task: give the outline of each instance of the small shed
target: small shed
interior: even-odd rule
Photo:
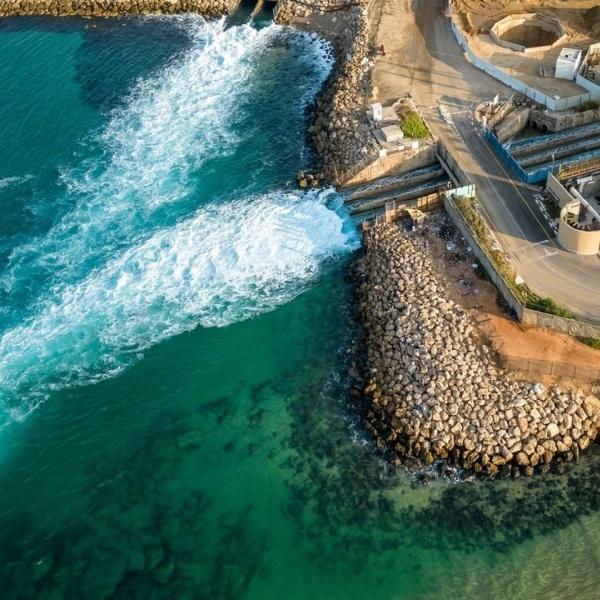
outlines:
[[[556,63],[555,77],[561,79],[574,80],[582,61],[583,51],[578,49],[563,48],[561,51]]]

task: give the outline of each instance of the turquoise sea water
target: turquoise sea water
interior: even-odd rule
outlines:
[[[0,586],[2,598],[190,598],[245,599],[598,598],[600,551],[600,458],[593,452],[567,474],[516,482],[452,482],[429,473],[390,472],[365,439],[349,405],[346,376],[357,337],[347,267],[358,249],[358,237],[332,190],[299,193],[292,184],[295,171],[312,161],[305,143],[305,109],[332,66],[327,46],[315,38],[265,23],[254,28],[191,17],[108,20],[6,19],[0,22],[0,415]]]

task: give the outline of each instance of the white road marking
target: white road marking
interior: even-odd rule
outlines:
[[[518,248],[519,251],[522,250],[536,246],[548,244],[550,240],[549,239],[545,239],[537,242],[532,242],[524,245]]]
[[[558,254],[558,251],[554,251],[533,259],[523,261],[523,264],[529,264],[540,261],[555,255]]]

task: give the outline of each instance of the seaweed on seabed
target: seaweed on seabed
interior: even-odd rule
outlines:
[[[289,496],[287,513],[294,523],[299,534],[310,542],[310,557],[324,568],[336,563],[341,551],[349,568],[357,572],[368,568],[369,557],[376,556],[382,551],[397,548],[406,537],[403,519],[386,493],[393,484],[393,479],[384,475],[384,463],[369,449],[353,442],[347,413],[335,399],[345,397],[348,390],[346,380],[332,385],[327,370],[314,364],[313,377],[295,395],[290,408],[293,416],[292,429],[289,444],[294,452],[294,472],[286,482]],[[343,366],[337,365],[338,372],[343,372]]]
[[[179,448],[176,443],[181,431],[181,419],[160,414],[154,427],[149,427],[128,455],[125,469],[122,460],[106,461],[101,469],[90,467],[86,507],[61,523],[53,523],[50,532],[25,512],[14,520],[10,529],[3,532],[0,541],[0,579],[3,583],[2,600],[55,597],[92,599],[105,598],[136,600],[206,598],[224,600],[240,598],[260,567],[265,545],[264,535],[255,534],[250,525],[249,513],[251,507],[222,516],[215,534],[212,520],[208,521],[208,511],[213,508],[206,493],[197,488],[176,499],[165,493],[177,473],[177,468],[185,453],[193,451],[194,447]],[[156,464],[165,464],[167,468],[156,470]]]
[[[547,534],[568,526],[583,515],[597,511],[600,507],[600,502],[597,491],[600,485],[600,450],[594,448],[565,474],[552,474],[540,475],[529,480],[507,481],[477,481],[448,486],[439,497],[430,501],[425,507],[410,511],[410,518],[421,533],[415,536],[414,543],[423,543],[431,547],[450,547],[468,551],[477,551],[486,546],[498,552],[504,552],[534,536]]]
[[[479,551],[486,546],[497,552],[505,552],[533,536],[546,534],[568,526],[582,515],[591,513],[600,509],[600,451],[595,447],[576,464],[557,468],[555,472],[515,481],[495,481],[479,480],[457,483],[441,483],[425,505],[414,508],[393,500],[390,494],[398,485],[398,479],[384,474],[383,463],[372,449],[354,444],[349,434],[347,416],[335,401],[345,393],[343,381],[336,390],[323,385],[328,373],[314,365],[314,377],[294,396],[291,408],[293,419],[290,446],[295,452],[289,468],[287,514],[295,524],[299,535],[310,541],[311,558],[324,566],[342,551],[352,569],[368,569],[369,558],[388,550],[393,550],[408,542],[412,545],[444,550]]]

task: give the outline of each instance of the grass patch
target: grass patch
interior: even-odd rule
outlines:
[[[584,112],[590,110],[595,110],[599,108],[600,108],[600,104],[596,101],[590,100],[583,103],[575,109],[579,112]]]
[[[570,319],[574,318],[574,314],[568,309],[562,306],[552,299],[550,298],[542,298],[534,294],[533,297],[528,299],[526,303],[527,307],[532,309]]]
[[[429,131],[423,120],[417,112],[413,111],[406,112],[402,119],[401,128],[405,136],[410,138],[423,139],[431,137]]]
[[[525,284],[516,284],[516,274],[512,264],[500,249],[495,246],[490,230],[474,205],[474,198],[460,198],[454,197],[455,204],[465,220],[474,236],[508,286],[519,301],[528,308],[566,318],[574,318],[573,313],[550,298],[542,298],[536,294]]]
[[[455,197],[454,200],[457,207],[468,225],[476,240],[491,260],[491,261],[516,296],[520,299],[524,305],[527,300],[528,294],[525,285],[516,285],[515,280],[516,274],[514,268],[510,262],[500,250],[495,247],[494,241],[487,225],[475,207],[473,198],[459,198]]]
[[[576,338],[582,343],[587,345],[597,350],[600,350],[600,339],[592,338],[580,337]]]

